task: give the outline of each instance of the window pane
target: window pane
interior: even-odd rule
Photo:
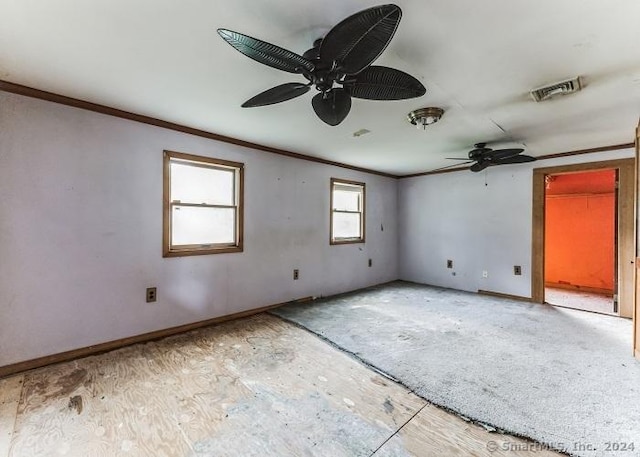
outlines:
[[[360,222],[361,216],[359,213],[343,213],[333,212],[333,239],[348,238],[361,238],[360,226],[361,226]]]
[[[174,201],[178,200],[182,202],[191,203],[204,203],[214,205],[235,205],[234,172],[233,170],[222,170],[202,167],[173,162],[171,165],[171,193],[170,200]]]
[[[343,190],[335,189],[333,193],[333,209],[345,211],[360,211],[360,203],[361,190]]]
[[[218,208],[196,207],[174,206],[172,209],[172,238],[171,242],[172,246],[180,245],[205,244],[231,244],[235,243],[235,208]]]

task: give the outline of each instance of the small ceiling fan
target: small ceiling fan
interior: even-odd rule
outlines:
[[[389,4],[365,9],[345,19],[330,30],[324,38],[318,40],[302,56],[277,46],[228,29],[218,29],[218,34],[228,43],[241,53],[258,62],[286,72],[301,74],[307,79],[307,83],[291,82],[268,89],[243,103],[241,107],[257,107],[283,102],[305,94],[314,86],[320,92],[312,98],[313,109],[319,118],[329,125],[336,126],[344,120],[350,111],[352,97],[373,100],[398,100],[419,97],[425,94],[426,89],[416,78],[399,70],[387,67],[370,65],[379,57],[391,40],[400,22],[402,11],[397,5]]]
[[[521,148],[501,149],[495,150],[486,146],[486,143],[476,143],[473,150],[469,151],[467,158],[446,158],[450,160],[461,160],[466,162],[461,164],[457,164],[437,169],[432,171],[437,171],[468,164],[473,163],[469,169],[473,172],[478,172],[483,170],[490,166],[531,162],[538,160],[534,157],[521,154],[525,150]]]

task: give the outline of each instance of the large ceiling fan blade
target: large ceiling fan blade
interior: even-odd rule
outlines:
[[[240,33],[225,29],[218,29],[218,34],[228,43],[237,50],[246,56],[260,63],[274,68],[292,73],[301,73],[304,71],[313,71],[314,65],[312,62],[297,54],[275,45],[254,38]]]
[[[520,148],[516,148],[514,149],[506,149],[494,150],[488,154],[490,160],[500,160],[516,156],[525,150]]]
[[[354,84],[345,85],[352,96],[357,98],[373,100],[399,100],[420,97],[426,93],[425,87],[414,77],[400,70],[382,66],[370,66],[356,76]]]
[[[467,159],[462,159],[467,161],[463,163],[458,163],[451,165],[432,170],[428,173],[431,173],[441,171],[448,169],[452,169],[455,167],[463,167],[463,166],[474,162]],[[451,170],[454,171],[456,170]]]
[[[372,63],[384,50],[391,40],[399,24],[402,14],[401,10],[397,5],[389,4],[378,6],[361,11],[345,19],[330,30],[323,40],[320,47],[320,62],[329,67],[333,67],[334,62],[338,65],[340,73],[349,74],[357,74]]]
[[[474,164],[469,169],[473,172],[479,172],[485,169],[492,164],[489,163],[491,162],[483,161],[482,162],[478,162]]]
[[[296,83],[287,83],[272,88],[265,91],[244,102],[241,106],[244,108],[265,106],[282,102],[295,98],[304,94],[310,90],[310,86],[308,84]]]
[[[469,158],[447,158],[445,159],[452,160],[457,160],[470,161]],[[473,161],[472,159],[471,163]]]
[[[313,109],[319,118],[328,125],[335,126],[341,123],[347,116],[351,108],[351,98],[347,91],[343,89],[337,88],[324,93],[320,93],[314,96],[312,100]]]
[[[537,160],[536,158],[531,156],[525,155],[516,155],[514,156],[509,157],[495,161],[494,162],[494,163],[499,165],[504,164],[512,164],[532,162]]]

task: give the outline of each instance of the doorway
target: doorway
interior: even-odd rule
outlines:
[[[553,305],[618,316],[617,296],[614,291],[617,282],[616,261],[616,209],[618,173],[616,169],[599,170],[569,173],[549,174],[545,175],[545,266],[544,270],[545,302]]]
[[[633,296],[635,249],[634,224],[634,158],[608,161],[534,169],[533,180],[532,301],[540,303],[546,302],[631,318],[633,314]],[[602,253],[609,249],[610,244],[612,252],[608,259],[601,255],[599,260],[601,267],[592,268],[587,265],[576,266],[577,262],[594,262],[577,256],[578,251],[598,250]],[[608,213],[608,223],[592,225],[590,232],[579,226],[588,215],[601,217]],[[572,233],[571,241],[564,237],[564,243],[573,243],[552,254],[547,251],[547,242],[558,245],[558,239],[563,237],[563,231]],[[588,181],[601,180],[599,188],[586,186],[579,175],[587,175]],[[596,298],[596,294],[606,297],[606,301],[591,303],[590,298]],[[614,188],[612,194],[607,187],[611,180]],[[593,194],[599,191],[604,195],[596,199]],[[547,217],[555,217],[561,221],[547,221]],[[566,224],[577,224],[572,229]],[[568,210],[574,212],[571,219]],[[582,203],[571,209],[577,202]],[[565,303],[552,303],[561,300]],[[607,230],[614,232],[609,236]],[[555,185],[556,191],[550,191]],[[552,290],[550,286],[558,286]],[[588,201],[592,204],[587,208]]]

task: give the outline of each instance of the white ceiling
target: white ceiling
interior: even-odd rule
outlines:
[[[383,102],[355,100],[349,117],[336,128],[321,123],[311,108],[311,94],[278,105],[248,109],[239,108],[242,102],[271,86],[305,79],[258,64],[234,50],[215,33],[219,26],[244,33],[302,54],[316,39],[349,14],[384,2],[365,0],[264,0],[0,0],[0,79],[274,147],[395,174],[419,172],[453,164],[444,157],[463,157],[476,141],[499,141],[496,146],[526,145],[527,154],[538,155],[631,142],[640,112],[640,2],[636,0],[491,0],[397,0],[404,14],[396,35],[376,64],[398,68],[422,80],[428,93],[419,99]],[[586,86],[582,92],[535,104],[528,90],[578,75]],[[440,122],[420,132],[406,121],[407,112],[424,106],[440,106],[447,111]],[[369,129],[369,134],[354,138],[354,131]]]

